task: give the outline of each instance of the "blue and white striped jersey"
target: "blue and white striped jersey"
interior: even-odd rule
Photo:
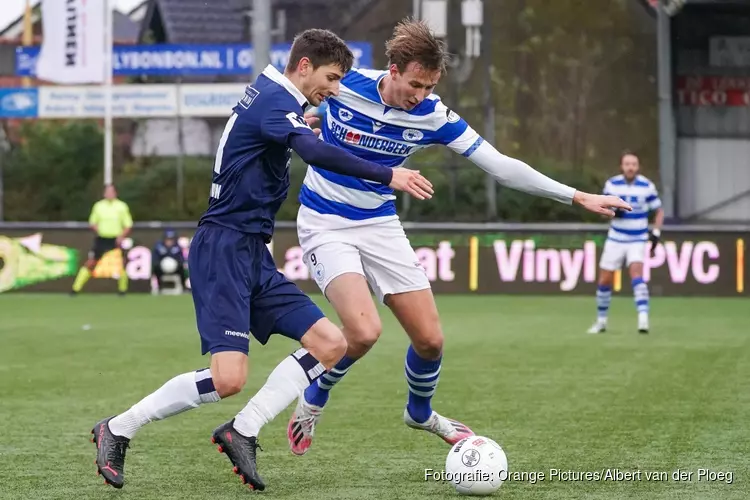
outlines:
[[[622,217],[612,219],[607,239],[623,243],[644,242],[648,240],[648,219],[649,213],[661,207],[661,202],[654,184],[644,176],[638,175],[630,184],[623,175],[618,175],[611,178],[605,183],[604,194],[617,196],[631,205],[633,211],[624,213]]]
[[[321,137],[324,141],[345,149],[361,158],[391,167],[400,167],[410,155],[421,149],[438,144],[445,145],[468,158],[484,141],[465,121],[443,104],[437,95],[432,94],[412,110],[407,111],[390,107],[384,104],[377,86],[388,71],[353,69],[341,80],[340,95],[327,100],[327,109],[322,120]],[[386,218],[396,218],[395,195],[390,187],[368,181],[323,170],[311,164],[308,168],[299,198],[302,205],[320,214],[334,215],[347,219],[349,224],[356,225],[382,221]]]

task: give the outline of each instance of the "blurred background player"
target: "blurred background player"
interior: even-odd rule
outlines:
[[[88,259],[80,269],[73,284],[71,295],[77,295],[89,279],[97,264],[104,254],[115,249],[119,249],[121,253],[121,267],[118,280],[118,294],[123,295],[127,292],[128,284],[128,279],[125,269],[125,257],[121,247],[123,239],[130,234],[133,223],[128,205],[117,197],[115,186],[110,184],[105,186],[103,199],[94,204],[89,219],[90,228],[96,235],[93,246],[88,255]]]
[[[649,289],[643,278],[643,265],[647,244],[650,240],[652,253],[659,241],[664,215],[659,197],[654,183],[639,173],[639,157],[635,154],[627,150],[622,154],[620,166],[622,173],[607,180],[604,189],[604,194],[618,196],[632,206],[632,212],[616,211],[609,230],[600,261],[600,273],[597,292],[597,320],[587,333],[594,334],[606,332],[608,313],[611,300],[614,272],[621,269],[624,263],[628,266],[638,317],[638,332],[649,333]],[[655,212],[653,229],[649,231],[649,212]]]
[[[185,261],[183,251],[178,242],[178,234],[172,229],[166,229],[163,240],[156,243],[152,250],[152,273],[156,282],[156,287],[153,291],[158,294],[165,290],[165,277],[177,277],[178,280],[175,284],[175,289],[181,293],[186,288],[185,284],[186,276]],[[178,283],[181,288],[178,288]]]

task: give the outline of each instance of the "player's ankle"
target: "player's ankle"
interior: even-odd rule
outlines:
[[[328,402],[329,396],[329,390],[322,389],[317,383],[313,383],[304,391],[303,396],[304,401],[308,404],[320,407],[323,407]]]
[[[432,408],[428,405],[423,405],[407,404],[406,409],[409,416],[412,420],[418,423],[422,424],[428,421],[432,414]]]

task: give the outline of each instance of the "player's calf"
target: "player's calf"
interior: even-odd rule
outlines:
[[[115,436],[132,439],[140,428],[153,421],[161,420],[181,413],[204,404],[217,402],[221,399],[214,386],[211,372],[208,368],[179,375],[171,379],[155,391],[132,406],[126,411],[108,421],[108,428]]]
[[[131,440],[139,429],[150,422],[164,419],[181,413],[204,404],[218,402],[220,398],[213,384],[210,369],[206,369],[185,373],[172,378],[158,389],[135,404],[126,411],[114,417],[108,418],[97,423],[92,430],[93,437],[92,441],[97,445],[96,461],[98,473],[104,477],[106,483],[121,489],[124,483],[124,466],[125,454]]]
[[[634,299],[638,315],[638,329],[639,333],[649,333],[649,321],[648,317],[649,313],[649,304],[650,300],[648,286],[640,275],[635,275],[631,281],[634,295]],[[633,270],[631,267],[631,274]]]
[[[346,356],[340,359],[336,365],[314,383],[305,390],[303,399],[308,405],[322,409],[328,401],[330,391],[347,373],[356,360],[365,355],[377,341],[382,330],[380,318],[376,315],[361,315],[355,320],[345,320],[342,330],[347,342]],[[307,419],[297,414],[297,418]]]
[[[605,332],[607,328],[608,316],[608,311],[611,303],[612,293],[612,284],[614,279],[614,275],[613,271],[601,269],[600,274],[599,281],[596,293],[597,314],[597,318],[595,322],[586,333],[593,334],[597,334]]]
[[[326,369],[320,361],[303,347],[286,358],[274,369],[263,386],[243,409],[235,417],[234,428],[241,434],[247,437],[257,437],[262,427],[277,416],[296,399],[300,397],[301,393],[321,376],[326,373]],[[295,430],[295,444],[291,447],[296,454],[295,448],[306,435],[311,437],[314,426],[306,426],[303,437],[297,438],[301,430]],[[331,346],[341,352],[345,351],[345,346]],[[290,430],[287,435],[292,435]]]

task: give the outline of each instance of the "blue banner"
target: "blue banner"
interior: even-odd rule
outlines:
[[[0,118],[35,118],[38,114],[38,102],[39,100],[37,88],[0,88]]]
[[[113,75],[118,76],[159,75],[165,76],[218,75],[251,75],[253,71],[253,50],[250,44],[220,45],[182,45],[163,44],[159,45],[114,46],[113,58]],[[36,63],[40,48],[19,46],[16,50],[16,76],[36,76]],[[372,45],[366,42],[347,42],[355,57],[354,67],[368,68],[372,67]],[[291,47],[289,43],[272,45],[270,59],[272,64],[281,70],[285,67]]]

